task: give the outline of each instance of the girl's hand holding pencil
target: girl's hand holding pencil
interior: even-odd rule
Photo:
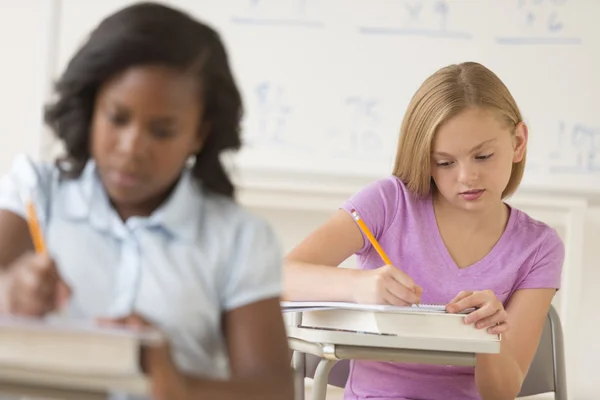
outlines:
[[[45,253],[38,254],[25,254],[8,267],[0,279],[2,298],[0,302],[2,314],[40,317],[59,309],[66,303],[70,294],[70,290],[60,277],[54,261]]]
[[[4,315],[8,314],[17,315],[41,317],[54,311],[60,311],[68,301],[71,293],[70,288],[62,279],[54,262],[48,254],[45,243],[32,201],[28,200],[26,207],[27,222],[35,251],[35,254],[25,254],[19,258],[5,269],[0,276],[0,313]]]
[[[399,306],[408,306],[414,304],[419,304],[421,299],[422,288],[415,283],[412,278],[391,263],[391,261],[379,244],[364,222],[355,210],[352,210],[351,214],[365,235],[367,237],[382,259],[385,265],[377,269],[365,271],[363,270],[358,271],[360,278],[357,286],[354,292],[354,301],[358,303],[377,304],[387,304]]]
[[[355,302],[365,304],[386,304],[398,306],[408,306],[414,304],[419,304],[422,292],[422,288],[415,284],[413,280],[406,274],[396,267],[388,264],[373,270],[361,270],[357,271],[360,277],[357,281],[357,288],[353,290]]]

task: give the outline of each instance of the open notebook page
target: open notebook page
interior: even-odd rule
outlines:
[[[388,312],[419,312],[446,313],[445,305],[431,304],[424,304],[408,306],[377,305],[371,304],[362,304],[347,302],[308,301],[284,301],[280,303],[284,312],[292,312],[309,311],[331,309],[351,309],[367,311]]]

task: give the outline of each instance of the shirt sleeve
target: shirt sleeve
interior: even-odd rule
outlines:
[[[551,288],[560,289],[561,285],[561,280],[562,270],[565,254],[564,244],[554,229],[549,229],[548,234],[540,246],[533,266],[529,272],[516,288],[516,290],[521,289]]]
[[[54,168],[48,164],[35,164],[28,156],[20,154],[16,157],[8,173],[0,178],[0,209],[11,212],[25,218],[26,210],[25,203],[31,199],[34,203],[39,221],[42,226],[45,226],[47,217],[53,179]]]
[[[223,308],[227,311],[269,298],[280,298],[282,289],[282,265],[283,257],[277,237],[269,224],[260,218],[253,217],[243,223],[237,234],[227,276],[225,280],[225,289],[222,294],[222,300]]]
[[[395,177],[378,180],[368,185],[348,199],[341,207],[341,208],[349,213],[354,209],[365,223],[375,238],[379,240],[396,217],[399,208],[402,207],[403,195],[402,191],[403,187],[401,182]],[[370,249],[371,245],[367,237],[363,232],[364,246],[355,254],[359,255],[363,254]]]

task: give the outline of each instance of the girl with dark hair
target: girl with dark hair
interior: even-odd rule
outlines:
[[[45,120],[62,142],[67,153],[54,164],[33,163],[26,156],[16,160],[10,173],[0,181],[0,265],[4,266],[0,279],[0,313],[43,317],[64,302],[70,318],[107,318],[115,323],[154,324],[170,338],[170,346],[150,352],[146,356],[155,399],[211,398],[282,399],[292,398],[292,383],[285,332],[279,304],[282,255],[272,229],[262,220],[246,212],[234,202],[234,188],[219,158],[222,152],[240,148],[241,101],[222,42],[215,31],[181,11],[154,3],[139,3],[114,13],[100,23],[69,63],[56,85],[57,98],[46,110]],[[26,205],[22,193],[31,193],[48,245],[48,254],[30,254],[33,247],[25,220]]]

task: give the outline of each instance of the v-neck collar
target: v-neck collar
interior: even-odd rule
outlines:
[[[430,231],[434,242],[447,266],[462,274],[475,270],[481,265],[489,264],[489,260],[495,258],[498,252],[500,252],[508,240],[513,228],[517,215],[517,210],[513,209],[509,204],[503,203],[508,207],[509,215],[506,226],[500,238],[489,252],[479,260],[468,266],[461,268],[455,262],[442,238],[436,219],[433,201],[432,191],[428,196],[426,204]]]

